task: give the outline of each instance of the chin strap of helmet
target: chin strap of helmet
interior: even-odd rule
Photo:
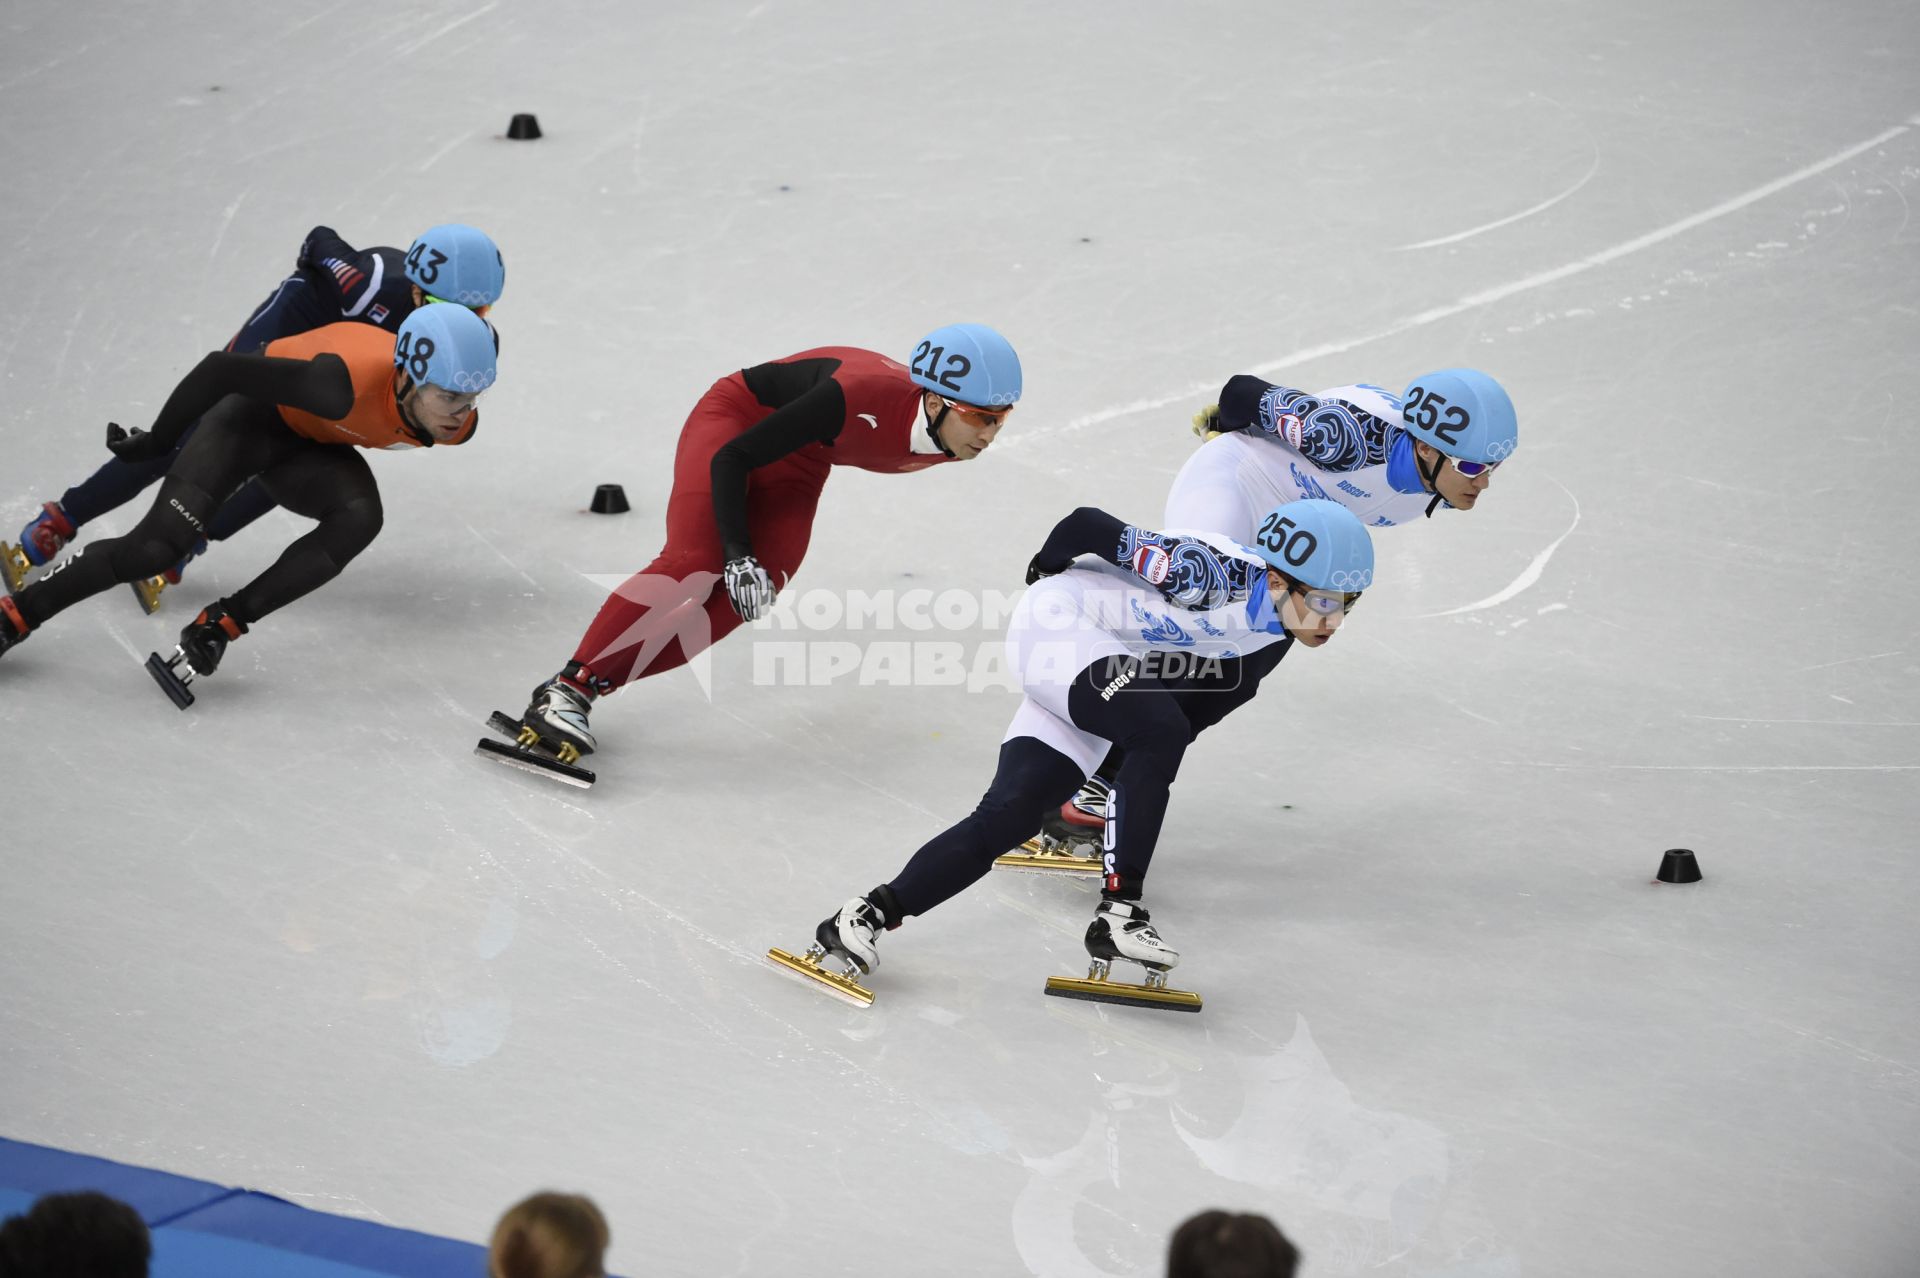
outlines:
[[[1438,487],[1438,476],[1445,463],[1444,455],[1436,449],[1433,466],[1430,472],[1425,462],[1420,459],[1416,450],[1416,467],[1426,488],[1434,494],[1425,511],[1425,517],[1429,518],[1444,501]]]
[[[433,436],[418,422],[412,407],[412,401],[416,400],[419,386],[404,369],[395,368],[395,389],[396,405],[403,424],[420,445],[430,447],[435,443]]]
[[[928,419],[925,428],[928,438],[948,459],[958,456],[948,448],[941,437],[940,429],[952,409],[943,399],[938,414]]]

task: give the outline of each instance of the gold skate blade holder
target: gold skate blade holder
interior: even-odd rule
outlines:
[[[1202,1007],[1202,997],[1196,992],[1173,989],[1166,986],[1166,972],[1149,970],[1142,985],[1109,980],[1110,963],[1096,959],[1091,962],[1088,978],[1048,977],[1044,989],[1044,994],[1075,999],[1198,1013]]]
[[[154,576],[129,583],[130,588],[146,614],[151,615],[157,612],[161,595],[167,584],[165,576]]]
[[[0,539],[0,574],[4,574],[5,586],[8,593],[17,593],[33,565],[26,555],[23,547]]]
[[[768,950],[768,958],[779,967],[822,987],[832,994],[860,1007],[870,1007],[874,1000],[874,993],[857,982],[853,977],[833,972],[821,965],[820,960],[824,955],[824,950],[817,943],[801,955],[797,956],[778,948]]]
[[[993,864],[997,868],[1064,874],[1100,874],[1103,866],[1098,858],[1077,856],[1066,850],[1064,845],[1040,836],[1036,836],[1025,841],[1018,850],[997,857]]]
[[[563,742],[553,748],[553,756],[559,763],[570,766],[576,765],[581,756],[578,747],[570,742]],[[531,727],[522,726],[516,737],[517,743],[523,747],[531,748],[539,747],[542,743],[539,733]]]

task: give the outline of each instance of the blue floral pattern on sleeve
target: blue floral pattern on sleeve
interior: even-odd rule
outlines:
[[[1113,562],[1160,590],[1169,601],[1192,611],[1205,611],[1247,598],[1255,576],[1262,573],[1260,566],[1236,556],[1224,554],[1202,542],[1127,525],[1123,531]]]
[[[1255,425],[1259,430],[1282,440],[1320,468],[1330,472],[1352,471],[1385,462],[1397,425],[1343,400],[1333,399],[1322,400],[1301,390],[1275,385],[1261,396]],[[1398,395],[1378,387],[1367,387],[1380,393],[1391,403],[1399,403]]]

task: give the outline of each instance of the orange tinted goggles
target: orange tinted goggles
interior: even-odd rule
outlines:
[[[988,408],[979,407],[963,403],[943,396],[942,401],[948,409],[960,416],[971,424],[979,428],[996,427],[1002,424],[1014,407],[1010,405]]]

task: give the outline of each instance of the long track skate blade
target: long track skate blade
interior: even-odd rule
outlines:
[[[163,576],[156,576],[128,583],[130,588],[146,614],[151,615],[158,611],[160,596],[167,583]]]
[[[507,765],[538,774],[563,783],[584,789],[592,787],[597,780],[597,774],[590,770],[562,763],[516,745],[508,745],[489,739],[480,739],[476,744],[475,753]]]
[[[0,540],[0,578],[4,579],[5,588],[9,594],[17,594],[33,565],[27,558],[23,547]]]
[[[823,988],[833,995],[860,1007],[870,1007],[874,1000],[874,993],[850,978],[831,972],[803,956],[797,956],[777,948],[768,950],[768,958],[778,966]]]
[[[194,695],[185,683],[158,653],[151,653],[145,667],[166,694],[180,710],[184,711],[194,704]]]
[[[1156,988],[1108,980],[1080,978],[1049,977],[1045,983],[1044,994],[1080,1000],[1198,1013],[1202,1007],[1202,998],[1198,993],[1167,988]]]

